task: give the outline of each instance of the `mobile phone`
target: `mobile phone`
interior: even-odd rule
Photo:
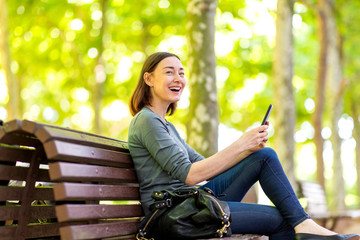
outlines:
[[[274,105],[270,104],[265,115],[261,125],[265,125],[268,120],[270,114],[272,110],[273,106]]]

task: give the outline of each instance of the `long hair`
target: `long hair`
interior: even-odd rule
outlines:
[[[159,62],[168,57],[175,57],[181,59],[176,55],[171,53],[165,52],[158,52],[149,56],[145,61],[142,68],[138,81],[137,85],[133,92],[131,96],[129,105],[130,111],[133,116],[139,112],[143,107],[147,105],[151,105],[150,101],[151,99],[150,87],[145,83],[144,76],[145,72],[151,73],[154,71]],[[176,108],[176,102],[170,104],[167,110],[167,114],[171,115],[175,112]]]

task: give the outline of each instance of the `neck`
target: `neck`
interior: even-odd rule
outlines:
[[[147,107],[151,109],[151,110],[162,118],[164,122],[166,122],[165,118],[167,111],[167,107],[166,109],[162,107],[158,107],[155,105],[149,106],[151,105],[147,105]]]

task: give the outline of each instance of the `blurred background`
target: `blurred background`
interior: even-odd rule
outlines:
[[[184,138],[197,150],[206,156],[225,147],[249,128],[259,125],[270,103],[275,106],[270,118],[270,146],[276,149],[288,176],[293,183],[298,180],[319,182],[325,189],[331,209],[357,209],[360,204],[360,128],[359,123],[360,65],[358,41],[360,36],[359,15],[360,2],[355,0],[243,0],[130,0],[0,0],[0,119],[6,121],[16,118],[63,126],[127,141],[128,126],[132,117],[128,109],[129,98],[138,80],[140,69],[147,56],[158,51],[168,51],[179,55],[185,68],[188,84],[175,114],[168,119],[176,125]]]

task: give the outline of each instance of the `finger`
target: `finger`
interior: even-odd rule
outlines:
[[[262,138],[264,138],[268,136],[268,131],[266,130],[259,133],[261,134],[259,136]]]
[[[261,125],[259,128],[259,132],[263,132],[267,130],[269,126],[267,125]]]

